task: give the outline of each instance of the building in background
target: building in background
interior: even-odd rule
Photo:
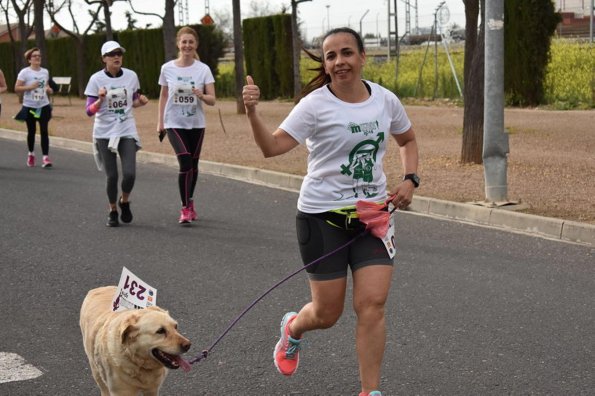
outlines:
[[[591,0],[555,0],[556,10],[562,15],[562,21],[558,24],[557,31],[558,35],[562,37],[589,37],[590,33],[590,19],[589,9],[591,6]]]

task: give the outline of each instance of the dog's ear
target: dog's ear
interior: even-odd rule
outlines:
[[[121,324],[120,329],[121,340],[122,344],[124,344],[134,339],[138,334],[139,329],[136,325],[140,317],[136,314],[131,315]]]

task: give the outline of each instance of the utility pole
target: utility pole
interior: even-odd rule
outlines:
[[[301,92],[300,68],[301,50],[301,46],[298,27],[297,24],[297,7],[299,3],[312,0],[291,0],[292,16],[291,22],[292,30],[292,43],[293,49],[292,54],[294,95],[294,99],[296,102]]]
[[[484,94],[484,132],[483,151],[486,203],[491,206],[504,205],[507,201],[507,158],[509,151],[509,144],[508,135],[504,130],[504,0],[492,0],[486,1],[485,20],[486,27],[485,34],[485,59]]]
[[[362,23],[362,22],[364,18],[369,12],[371,10],[367,9],[360,19],[359,24],[359,33],[363,40]]]
[[[388,10],[387,14],[388,18],[387,45],[388,49],[387,54],[387,60],[389,60],[392,54],[391,47],[391,42],[395,42],[395,54],[397,59],[396,66],[395,74],[398,81],[399,46],[398,23],[397,0],[388,0]]]

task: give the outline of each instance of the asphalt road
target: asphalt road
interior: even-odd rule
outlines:
[[[0,270],[0,357],[17,354],[42,373],[34,379],[18,380],[17,366],[0,362],[0,395],[71,395],[98,394],[84,353],[78,323],[80,303],[89,289],[118,282],[123,265],[159,290],[158,302],[178,320],[181,331],[194,342],[188,358],[208,347],[240,312],[268,288],[300,266],[293,224],[297,194],[201,174],[196,198],[199,221],[189,228],[177,225],[178,205],[175,168],[139,163],[136,185],[132,197],[133,223],[116,228],[105,228],[107,209],[103,173],[97,171],[91,155],[53,148],[54,169],[27,168],[25,143],[0,138],[0,184],[1,191]],[[386,395],[492,395],[509,394],[588,395],[595,389],[595,249],[587,247],[405,213],[397,213],[397,263],[387,310],[388,337],[381,388]],[[272,363],[272,351],[278,335],[278,322],[285,311],[298,309],[310,298],[305,275],[299,274],[264,298],[220,342],[209,357],[193,366],[192,372],[171,371],[161,391],[166,395],[356,395],[359,390],[354,348],[354,315],[349,302],[339,323],[331,329],[307,334],[298,373],[289,379],[278,374]]]

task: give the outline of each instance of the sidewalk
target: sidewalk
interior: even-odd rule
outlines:
[[[565,220],[518,213],[502,208],[488,208],[470,204],[453,202],[418,196],[415,196],[413,202],[407,210],[412,213],[496,228],[508,231],[528,234],[566,242],[571,242],[595,247],[595,225]],[[303,177],[266,170],[206,161],[200,161],[201,172],[251,183],[298,192],[300,188]],[[90,142],[61,138],[52,136],[52,146],[92,154],[92,146]],[[177,161],[173,155],[139,151],[137,158],[140,162],[162,164],[174,167],[178,166]],[[25,133],[0,128],[0,138],[23,141],[27,138]]]

